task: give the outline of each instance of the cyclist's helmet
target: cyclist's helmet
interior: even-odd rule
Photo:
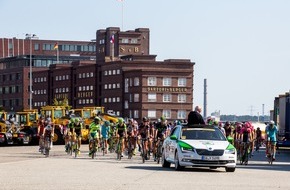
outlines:
[[[215,121],[214,120],[213,125],[218,126],[219,122],[217,121]]]
[[[51,131],[52,130],[52,126],[51,125],[47,125],[46,128],[46,130]]]
[[[98,122],[102,120],[98,117],[95,117],[94,120],[94,122]]]
[[[272,119],[269,123],[270,125],[274,125],[275,123]]]
[[[167,121],[165,120],[167,119],[163,116],[160,117],[161,122]]]
[[[123,124],[124,123],[124,119],[123,118],[119,118],[118,121],[119,124]]]
[[[142,121],[143,119],[143,122],[148,122],[150,120],[146,117],[143,117]]]
[[[74,123],[74,118],[71,118],[70,121],[72,123]]]
[[[230,122],[228,120],[225,124],[225,126],[230,126]]]

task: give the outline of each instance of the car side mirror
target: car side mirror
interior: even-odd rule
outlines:
[[[170,135],[170,139],[173,140],[177,140],[177,136],[176,135],[172,135],[171,137]]]

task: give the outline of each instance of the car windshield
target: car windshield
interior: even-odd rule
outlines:
[[[225,137],[219,129],[215,128],[183,128],[182,131],[181,139],[186,140],[210,140],[223,141],[227,139]]]

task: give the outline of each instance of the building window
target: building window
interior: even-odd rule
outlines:
[[[120,83],[117,83],[116,88],[120,88]]]
[[[178,86],[180,86],[185,87],[186,85],[186,78],[178,78]]]
[[[107,76],[108,72],[107,74],[107,71],[104,71],[104,76]]]
[[[82,91],[85,91],[86,89],[86,87],[84,86],[82,86]]]
[[[93,85],[91,85],[90,88],[90,90],[93,90]]]
[[[120,97],[117,97],[116,100],[116,102],[120,102]]]
[[[148,77],[148,86],[156,86],[157,81],[156,77]]]
[[[90,77],[94,77],[94,73],[92,72],[90,72]]]
[[[134,102],[139,102],[139,94],[134,94]]]
[[[82,78],[82,74],[80,73],[79,72],[79,77],[77,78]]]
[[[104,89],[107,89],[107,84],[105,84],[104,87]]]
[[[82,73],[82,78],[86,78],[86,73]]]
[[[56,79],[57,82],[59,79],[57,75],[55,79]]]
[[[120,74],[120,69],[119,69],[115,72],[118,74]]]
[[[108,72],[108,75],[112,75],[112,71],[110,69]]]
[[[148,96],[148,102],[156,102],[156,98],[157,100],[156,96],[157,97],[156,94],[157,93],[149,93]]]
[[[111,89],[111,84],[109,84],[108,87],[108,89]]]
[[[148,110],[148,117],[151,118],[156,118],[156,110]]]
[[[112,73],[114,75],[116,75],[116,70],[113,70]]]
[[[134,86],[139,86],[139,79],[140,78],[136,77],[134,79]]]
[[[107,103],[107,98],[104,98],[104,103]]]
[[[129,104],[128,100],[125,100],[124,103],[124,109],[128,109],[129,108]]]
[[[171,102],[171,94],[163,94],[163,102]]]
[[[80,85],[78,91],[82,91],[82,87]]]
[[[170,119],[171,117],[171,110],[163,110],[163,115],[166,119]]]
[[[178,110],[177,114],[177,118],[180,119],[186,119],[186,111],[184,110]]]
[[[108,98],[108,102],[111,103],[112,99],[110,98]]]
[[[172,79],[170,78],[163,78],[163,86],[171,86],[172,84]]]
[[[112,102],[116,102],[116,98],[114,96],[112,99]]]
[[[134,118],[139,118],[139,110],[134,110]]]
[[[186,94],[178,94],[178,102],[181,103],[185,103],[186,101]]]
[[[133,83],[132,80],[132,78],[130,78],[129,81],[130,84],[128,85],[131,87]]]
[[[134,44],[135,44],[139,41],[135,38],[133,38],[132,40],[131,38],[131,43]]]
[[[129,89],[128,91],[129,83],[129,78],[125,78],[125,93],[128,93]]]
[[[129,43],[129,39],[127,38],[123,38],[122,40],[121,38],[121,43]]]
[[[116,84],[112,84],[112,88],[115,89],[116,88]]]
[[[39,44],[34,44],[34,50],[39,50]]]

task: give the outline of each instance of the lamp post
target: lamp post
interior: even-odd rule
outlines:
[[[32,110],[32,96],[33,92],[32,85],[32,39],[37,39],[37,36],[34,34],[26,34],[26,39],[29,39],[30,41],[30,56],[29,65],[30,69],[29,73],[30,71],[29,78],[29,86],[30,84],[29,93],[29,109]]]

